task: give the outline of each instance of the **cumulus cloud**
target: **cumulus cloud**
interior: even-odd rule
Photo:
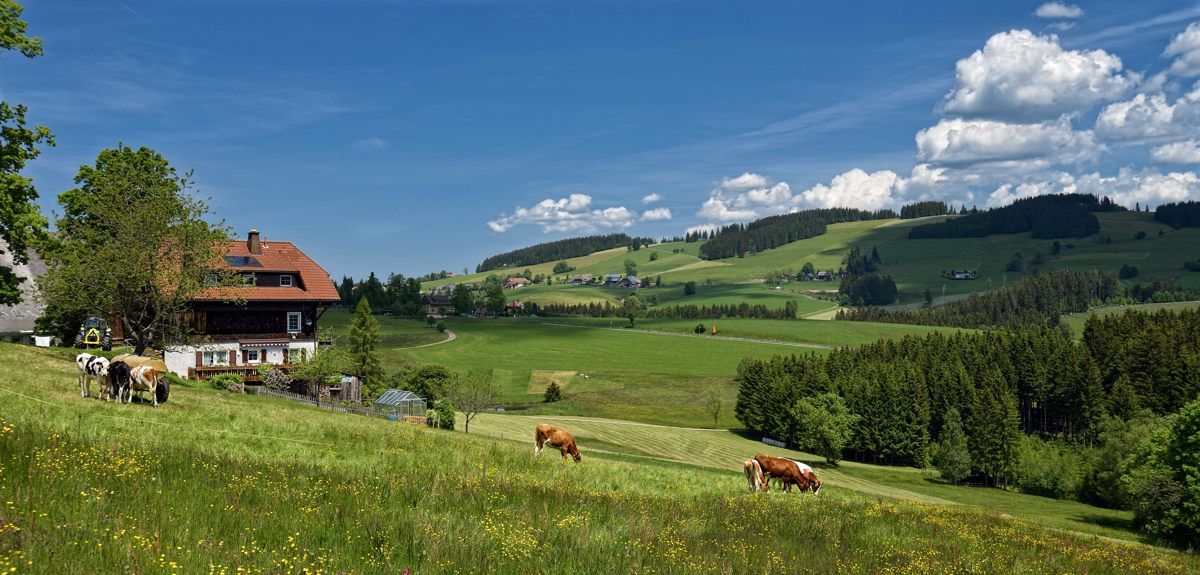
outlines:
[[[746,172],[735,178],[724,178],[718,186],[722,189],[727,189],[731,190],[738,189],[744,189],[761,188],[767,186],[769,181],[765,176],[752,173]]]
[[[643,197],[641,201],[642,204],[649,204],[657,202],[662,200],[664,198],[659,194],[653,193]]]
[[[544,232],[590,232],[602,228],[625,228],[633,225],[637,218],[636,213],[624,207],[612,207],[601,209],[591,209],[592,198],[584,194],[572,194],[566,198],[544,200],[530,208],[518,207],[509,215],[504,214],[487,224],[494,232],[503,233],[518,225],[529,224],[541,226]]]
[[[1200,76],[1200,22],[1194,22],[1187,27],[1185,31],[1175,36],[1164,52],[1163,56],[1176,58],[1169,70],[1173,73],[1184,77]]]
[[[1028,171],[1042,169],[1057,164],[1082,162],[1095,159],[1104,148],[1096,142],[1090,131],[1075,131],[1066,117],[1057,121],[1031,124],[1014,124],[989,120],[944,119],[934,126],[920,131],[916,136],[918,160],[940,166],[963,167],[985,164]]]
[[[1171,103],[1164,94],[1138,94],[1131,100],[1110,104],[1103,109],[1097,117],[1095,131],[1101,137],[1108,140],[1141,141],[1149,141],[1193,133],[1200,128],[1200,82],[1196,89]]]
[[[1038,7],[1034,14],[1039,18],[1048,19],[1073,19],[1078,18],[1084,15],[1084,10],[1076,5],[1069,5],[1057,1],[1046,3]]]
[[[644,221],[663,221],[672,219],[672,214],[669,208],[658,208],[646,210],[642,213],[641,219]]]
[[[1097,103],[1122,97],[1140,80],[1137,74],[1124,71],[1121,59],[1102,50],[1083,51],[1063,50],[1056,35],[1040,36],[1026,30],[1014,30],[993,35],[981,49],[956,64],[956,85],[945,98],[943,108],[944,112],[966,116],[1028,121],[1047,120],[1088,108]]]
[[[1124,167],[1114,176],[1104,176],[1098,173],[1093,173],[1076,176],[1066,173],[1058,173],[1045,180],[1002,185],[991,194],[987,203],[992,206],[1006,205],[1017,199],[1055,193],[1084,193],[1110,197],[1119,204],[1129,206],[1139,203],[1144,206],[1152,206],[1167,203],[1200,199],[1200,179],[1194,171],[1162,173],[1151,169],[1135,170],[1130,167]]]
[[[894,205],[896,201],[896,194],[901,181],[897,174],[888,170],[882,170],[869,174],[860,169],[856,168],[832,178],[830,185],[818,184],[802,193],[800,197],[809,204],[822,208],[849,207],[867,210],[876,210]]]
[[[1185,141],[1172,143],[1159,146],[1151,150],[1151,158],[1156,162],[1170,164],[1200,164],[1200,147],[1195,139],[1190,139]]]

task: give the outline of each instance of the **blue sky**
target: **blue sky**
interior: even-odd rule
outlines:
[[[459,272],[500,251],[567,236],[618,231],[656,237],[793,210],[835,205],[875,209],[931,197],[983,207],[1030,195],[1067,191],[1106,193],[1131,204],[1200,199],[1200,84],[1200,4],[1193,2],[996,2],[495,2],[130,0],[36,1],[25,6],[31,33],[44,37],[46,56],[28,61],[7,53],[0,62],[0,96],[29,106],[31,121],[51,127],[59,142],[28,167],[48,214],[80,166],[116,143],[153,147],[180,169],[194,169],[199,190],[239,235],[255,227],[268,237],[298,243],[332,274]]]

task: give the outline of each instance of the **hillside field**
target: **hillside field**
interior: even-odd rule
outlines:
[[[695,322],[679,320],[638,320],[636,331],[623,329],[624,319],[547,318],[445,319],[446,325],[457,336],[454,341],[428,346],[446,336],[416,320],[378,316],[384,338],[379,349],[385,372],[392,374],[411,362],[440,364],[456,370],[487,372],[502,390],[500,399],[507,408],[533,414],[578,415],[686,426],[711,426],[712,420],[703,409],[707,392],[716,389],[728,407],[718,422],[721,427],[739,426],[731,411],[737,395],[736,370],[743,358],[763,358],[779,354],[825,353],[829,347],[867,343],[884,338],[952,329],[890,324],[793,320],[717,320],[721,338],[691,335]],[[535,379],[554,373],[563,387],[565,402],[541,404],[544,384],[539,387]],[[334,327],[336,334],[347,335],[352,314],[335,308],[324,315],[320,325]],[[731,340],[722,337],[739,337],[778,341],[774,343]],[[414,343],[399,346],[397,341]],[[811,344],[809,348],[791,344]]]
[[[156,408],[143,404],[120,405],[79,397],[70,352],[0,344],[0,424],[0,564],[11,573],[81,573],[105,570],[142,573],[346,573],[412,571],[419,573],[595,572],[598,565],[627,573],[731,573],[804,571],[824,573],[1047,573],[1189,573],[1200,569],[1200,559],[1162,549],[1041,527],[1038,523],[971,508],[904,501],[831,486],[819,495],[747,494],[740,471],[585,451],[583,464],[531,457],[531,440],[509,441],[328,412],[279,400],[176,385],[169,402]],[[777,525],[804,525],[802,533]]]
[[[732,286],[761,281],[769,272],[790,269],[797,272],[809,261],[819,270],[837,270],[852,247],[878,248],[882,258],[881,272],[895,278],[903,303],[920,301],[926,289],[936,296],[977,293],[1018,281],[1032,270],[1009,272],[1005,270],[1014,253],[1020,253],[1028,263],[1040,252],[1045,261],[1041,268],[1097,269],[1115,271],[1125,264],[1139,268],[1139,276],[1131,282],[1148,281],[1155,277],[1170,278],[1187,287],[1200,287],[1200,273],[1184,271],[1182,262],[1200,251],[1200,229],[1174,230],[1155,221],[1152,213],[1140,212],[1097,213],[1102,231],[1088,238],[1060,240],[1060,253],[1052,253],[1052,240],[1034,240],[1030,234],[1000,234],[982,238],[908,240],[910,227],[945,218],[935,217],[905,220],[880,220],[832,224],[823,235],[742,257],[708,261],[698,259],[699,243],[663,243],[634,252],[619,248],[567,261],[579,268],[573,273],[621,273],[626,258],[638,264],[638,276],[661,276],[664,285],[661,292],[679,291],[688,280],[714,290],[729,289],[746,299],[755,291],[737,292],[753,286]],[[509,291],[509,298],[544,302],[582,303],[618,299],[621,295],[608,290],[560,285],[540,286]],[[836,283],[797,282],[788,287],[795,292],[837,289]],[[965,268],[977,271],[977,279],[961,281],[943,279],[942,271]],[[422,284],[427,289],[440,284],[481,282],[487,273]],[[550,274],[554,262],[529,267],[532,273]],[[686,302],[660,296],[660,304]],[[691,296],[696,299],[685,303],[708,304],[703,297]],[[489,273],[502,275],[523,270],[497,270]],[[1145,239],[1134,239],[1137,232],[1145,232]],[[652,253],[658,253],[657,261],[649,261]]]

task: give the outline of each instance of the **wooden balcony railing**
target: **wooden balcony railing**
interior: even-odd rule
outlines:
[[[201,366],[188,369],[188,378],[194,380],[207,380],[214,376],[221,374],[235,374],[241,376],[245,382],[260,382],[259,370],[258,365],[239,365],[237,366]],[[290,365],[286,364],[267,364],[271,368],[280,370],[286,373],[290,371]]]

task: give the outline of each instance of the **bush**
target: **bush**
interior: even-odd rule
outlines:
[[[244,384],[244,378],[236,374],[225,373],[217,375],[209,379],[209,384],[213,389],[235,391],[242,391]]]
[[[1139,231],[1135,234],[1134,239],[1137,240],[1142,240],[1146,238],[1146,232],[1144,231]]]
[[[453,430],[455,427],[455,406],[445,399],[440,399],[433,402],[432,406],[427,410],[426,415],[429,420],[429,425],[442,429]]]
[[[1188,271],[1196,272],[1200,272],[1200,259],[1195,261],[1186,261],[1184,264],[1184,269]]]
[[[707,330],[706,326],[703,324],[698,324],[694,329],[694,333],[703,335]]]
[[[1069,446],[1051,441],[1046,441],[1034,436],[1028,436],[1023,439],[1015,482],[1022,492],[1062,499],[1075,499],[1079,496],[1084,479],[1085,471],[1081,455]]]
[[[278,391],[284,391],[289,389],[293,380],[292,376],[281,370],[270,367],[266,365],[260,365],[259,368],[260,379],[267,388]]]
[[[556,382],[551,382],[547,387],[544,393],[543,401],[547,403],[551,403],[559,401],[562,399],[561,388]]]
[[[445,323],[442,321],[438,321],[436,325],[436,328],[438,332],[444,333],[446,329]]]
[[[696,285],[694,281],[688,281],[684,287],[684,295],[687,296],[694,295],[696,292]]]
[[[1137,267],[1125,264],[1121,266],[1117,276],[1121,279],[1131,279],[1139,275],[1139,271]]]

